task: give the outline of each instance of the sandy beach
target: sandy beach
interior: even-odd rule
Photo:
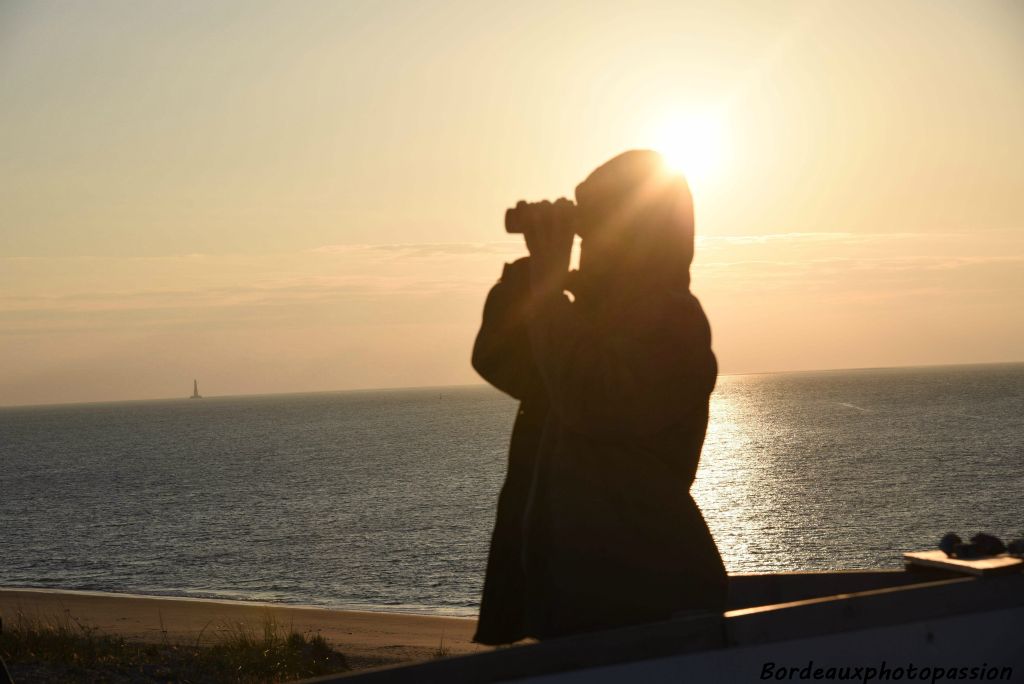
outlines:
[[[329,609],[246,602],[90,592],[20,589],[0,589],[0,616],[10,625],[19,611],[32,618],[48,619],[68,615],[102,632],[140,641],[159,643],[163,641],[194,643],[200,636],[205,643],[216,639],[218,633],[243,623],[259,627],[270,617],[279,624],[299,632],[319,632],[337,650],[343,653],[354,669],[433,658],[441,646],[451,655],[476,652],[488,649],[471,642],[476,619]]]

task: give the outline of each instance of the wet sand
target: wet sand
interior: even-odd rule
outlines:
[[[47,620],[69,616],[104,633],[146,642],[194,643],[199,639],[206,644],[217,639],[217,635],[243,624],[259,629],[270,617],[282,626],[300,632],[319,632],[337,650],[344,654],[354,669],[434,658],[441,646],[451,655],[485,651],[488,647],[470,643],[476,619],[314,608],[260,603],[88,592],[14,589],[0,589],[0,614],[6,627],[14,624],[19,610],[28,617]]]

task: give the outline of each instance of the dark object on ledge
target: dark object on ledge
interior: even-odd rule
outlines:
[[[985,533],[978,533],[972,537],[970,543],[963,543],[959,536],[952,532],[950,532],[943,536],[939,543],[939,549],[943,551],[947,557],[962,559],[974,559],[998,555],[1006,552],[1007,548],[999,538]],[[1021,543],[1020,550],[1024,552],[1024,540],[1019,540],[1013,544]]]
[[[962,544],[961,538],[953,532],[950,532],[943,536],[939,543],[939,549],[946,553],[947,557],[953,557],[956,546]]]
[[[1010,555],[1019,556],[1024,556],[1024,538],[1020,539],[1014,540],[1007,545],[1007,551]]]
[[[997,537],[984,533],[979,533],[971,538],[971,542],[978,554],[984,556],[997,555],[1006,552],[1006,545]]]

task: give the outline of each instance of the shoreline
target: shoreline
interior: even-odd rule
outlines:
[[[300,633],[319,633],[357,669],[432,659],[440,652],[451,655],[481,652],[491,648],[470,642],[476,626],[476,618],[427,615],[379,611],[336,609],[312,606],[218,599],[112,593],[96,591],[1,587],[0,592],[0,617],[13,628],[19,612],[33,619],[48,620],[72,617],[101,633],[147,643],[213,643],[220,634],[232,631],[240,624],[260,627],[269,620]]]
[[[476,621],[477,616],[446,613],[444,608],[414,607],[397,606],[393,608],[389,606],[335,605],[321,605],[297,602],[278,601],[242,598],[230,598],[222,596],[196,596],[188,595],[135,592],[109,591],[98,589],[80,589],[0,585],[0,595],[4,592],[24,592],[83,595],[92,596],[146,599],[159,599],[234,604],[275,608],[288,608],[335,611],[347,613],[361,613],[446,618]]]

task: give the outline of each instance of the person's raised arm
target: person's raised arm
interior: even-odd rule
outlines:
[[[472,354],[472,365],[481,376],[496,388],[515,398],[522,400],[541,384],[532,356],[527,327],[530,305],[529,258],[522,258],[510,264],[505,264],[500,281],[494,285],[488,294],[484,307],[481,326],[476,338]]]

